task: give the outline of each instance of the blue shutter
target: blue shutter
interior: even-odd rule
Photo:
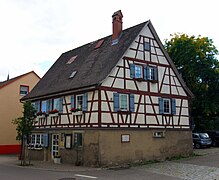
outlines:
[[[113,93],[114,101],[114,111],[118,111],[119,109],[119,93]]]
[[[135,76],[135,65],[134,64],[130,64],[130,78],[134,78]]]
[[[163,98],[159,98],[159,114],[163,114],[164,113],[164,109]]]
[[[43,134],[43,147],[48,147],[48,134]]]
[[[172,105],[171,103],[172,109],[171,107],[172,113],[174,116],[176,113],[176,100],[174,99],[172,99]]]
[[[156,80],[158,80],[157,75],[157,69],[158,68],[154,67],[154,80],[158,81]]]
[[[62,113],[63,113],[63,98],[59,98],[59,112]]]
[[[74,95],[72,95],[71,98],[71,108],[74,108],[75,107],[74,100]]]
[[[87,105],[88,107],[87,103],[88,105],[87,101],[88,97],[87,98],[87,93],[85,93],[84,95],[83,93],[83,98],[82,107],[82,111],[87,111],[87,107],[88,109]]]
[[[130,111],[133,112],[134,112],[134,94],[130,94]]]

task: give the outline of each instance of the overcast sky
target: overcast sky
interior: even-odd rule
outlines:
[[[219,50],[219,33],[218,14],[219,0],[213,0],[133,0],[78,0],[80,1],[72,0],[0,0],[0,77],[0,81],[5,81],[9,72],[10,78],[29,72],[34,70],[41,78],[45,73],[58,58],[62,53],[111,34],[112,32],[112,14],[118,10],[122,10],[123,16],[123,29],[125,29],[146,21],[150,19],[162,42],[166,39],[170,39],[170,35],[179,32],[197,36],[199,35],[208,37],[214,40],[214,44]]]

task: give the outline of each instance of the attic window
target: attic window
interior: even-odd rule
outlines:
[[[77,55],[70,58],[70,60],[65,64],[71,64],[73,61],[74,63],[74,61],[77,57]]]
[[[72,78],[76,75],[77,71],[73,71],[69,78]]]
[[[144,45],[144,50],[146,51],[150,51],[150,46],[149,42],[145,42]]]
[[[100,40],[99,40],[96,45],[94,49],[96,49],[100,48],[104,41],[104,39]]]

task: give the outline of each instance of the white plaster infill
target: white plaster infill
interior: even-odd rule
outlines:
[[[77,112],[72,112],[72,115],[78,116],[76,115],[82,115],[84,113],[81,111],[75,111]]]

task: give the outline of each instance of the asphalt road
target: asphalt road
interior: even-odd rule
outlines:
[[[168,180],[187,179],[196,180],[202,179],[211,180],[219,180],[219,148],[212,148],[208,149],[197,150],[194,152],[202,155],[190,158],[151,164],[143,166],[136,167],[125,169],[95,169],[95,168],[87,170],[80,169],[72,171],[69,171],[66,166],[60,166],[60,169],[53,169],[46,167],[40,169],[29,167],[22,167],[14,163],[12,156],[8,158],[4,156],[0,156],[0,180],[87,180],[91,179],[106,180],[157,180]]]

